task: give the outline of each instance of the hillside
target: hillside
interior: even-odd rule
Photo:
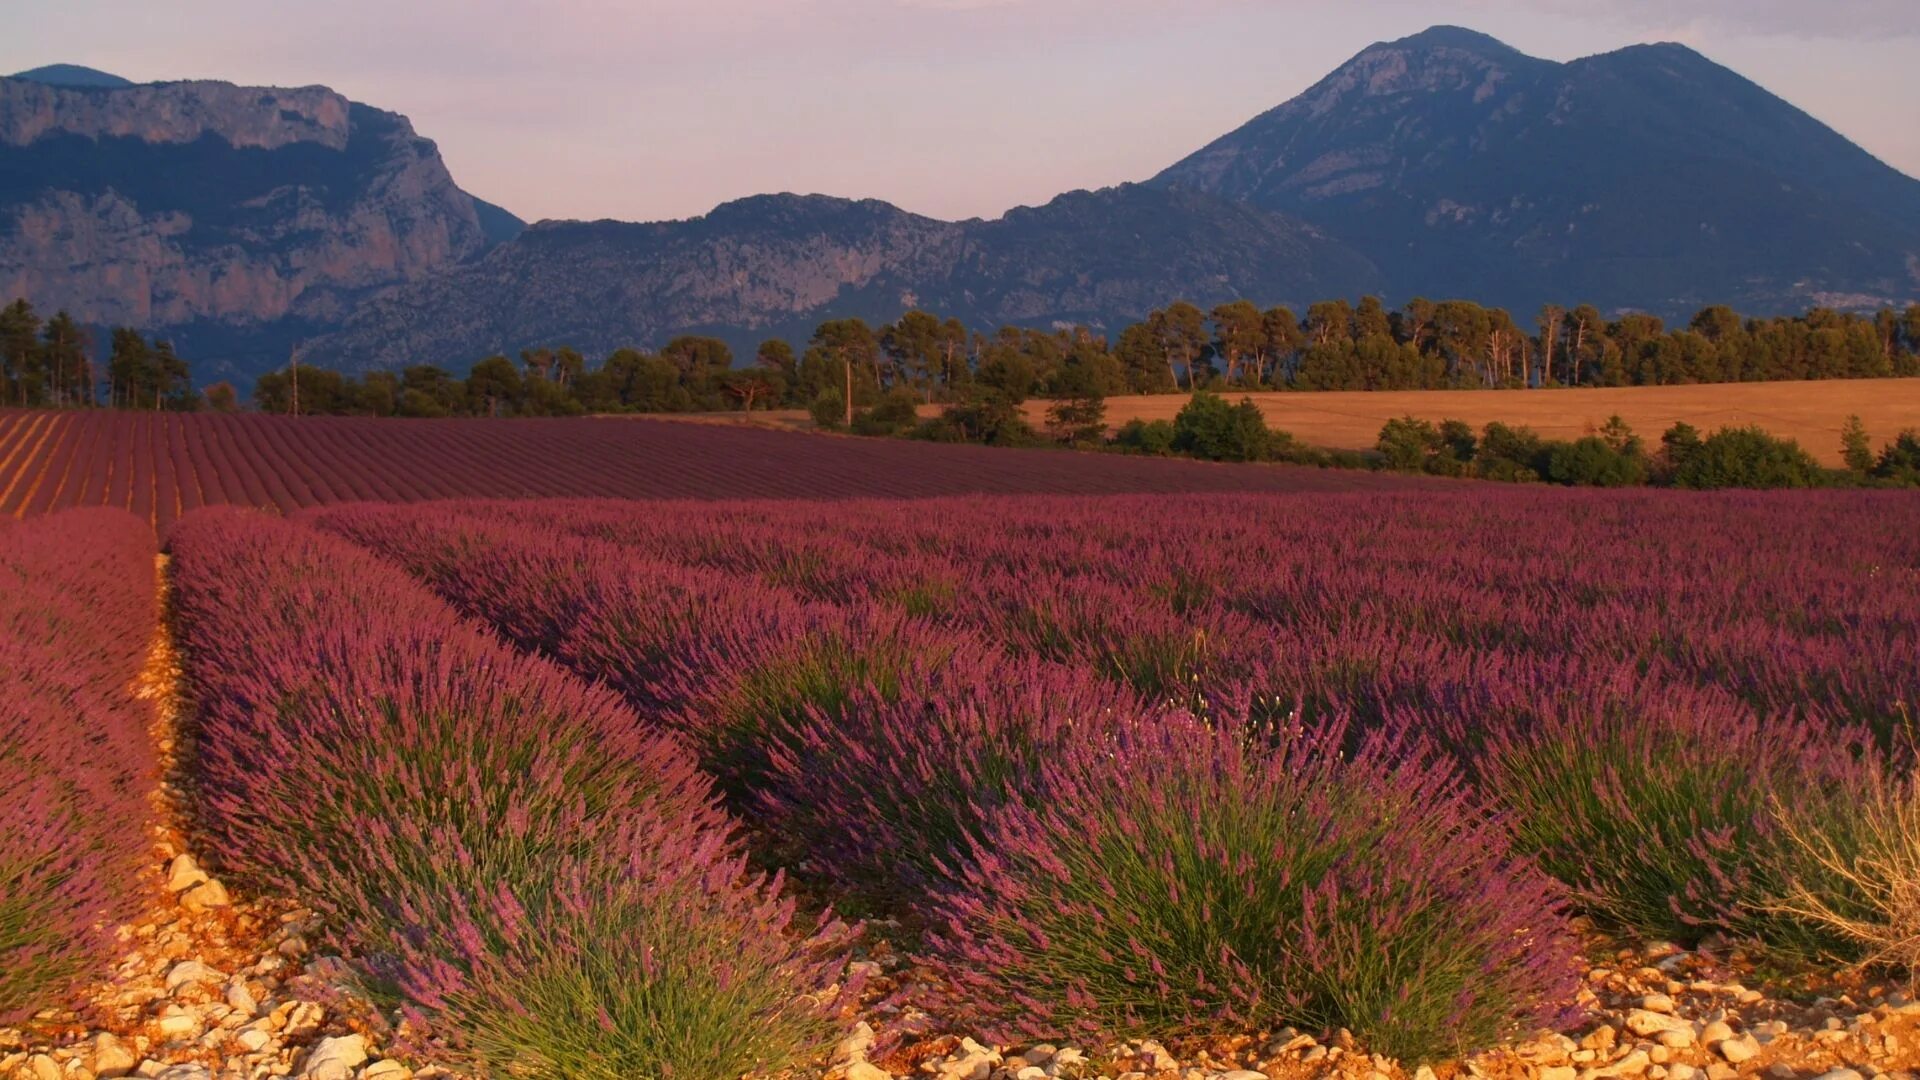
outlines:
[[[44,312],[65,308],[87,323],[132,325],[169,334],[204,378],[269,367],[295,338],[339,321],[366,294],[476,256],[513,232],[511,216],[474,200],[455,185],[432,142],[418,136],[404,117],[353,102],[324,87],[256,88],[209,81],[130,85],[46,69],[0,83],[0,296],[25,296]]]
[[[1716,302],[1761,315],[1823,304],[1847,307],[1909,302],[1920,295],[1920,183],[1883,164],[1826,126],[1741,76],[1678,44],[1639,46],[1563,64],[1529,57],[1483,34],[1443,27],[1369,48],[1304,93],[1216,141],[1153,178],[1156,185],[1207,192],[1309,220],[1362,250],[1385,270],[1397,296],[1468,297],[1529,313],[1545,302],[1588,302],[1674,315]]]
[[[723,205],[705,217],[670,223],[544,222],[480,260],[390,292],[352,314],[340,332],[320,338],[308,352],[313,361],[355,370],[421,361],[461,367],[491,353],[562,342],[596,355],[624,345],[661,344],[678,333],[701,332],[725,337],[743,354],[768,335],[803,339],[820,320],[855,316],[885,322],[918,305],[978,326],[1084,324],[1112,332],[1177,295],[1212,304],[1242,297],[1299,304],[1326,295],[1378,289],[1384,281],[1370,264],[1310,226],[1195,193],[1127,186],[1060,196],[1042,207],[1016,209],[998,220],[949,223],[915,215],[883,202],[794,195],[759,196]]]

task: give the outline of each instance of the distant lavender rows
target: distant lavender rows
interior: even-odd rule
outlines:
[[[0,523],[0,1024],[17,1022],[41,1008],[57,1005],[76,983],[105,976],[115,958],[112,928],[137,913],[144,884],[139,873],[151,854],[148,801],[155,778],[151,707],[133,694],[157,621],[153,537],[148,524],[123,512],[85,509],[17,524]]]

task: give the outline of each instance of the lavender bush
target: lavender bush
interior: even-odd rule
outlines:
[[[1873,769],[1861,735],[1800,720],[1762,721],[1724,695],[1668,689],[1629,700],[1552,704],[1494,724],[1472,756],[1483,790],[1510,814],[1517,846],[1571,888],[1582,909],[1639,935],[1690,942],[1716,930],[1792,947],[1809,945],[1806,925],[1771,909],[1791,871],[1791,839],[1772,814],[1775,801],[1789,800],[1803,828],[1838,835]]]
[[[788,932],[777,885],[749,877],[736,853],[729,822],[678,740],[632,715],[611,692],[587,686],[544,661],[514,653],[461,619],[404,574],[345,541],[259,515],[209,511],[187,517],[173,532],[182,644],[201,693],[203,822],[237,875],[262,887],[299,896],[325,917],[343,945],[404,990],[454,1057],[583,1076],[615,1067],[597,1056],[609,1039],[683,1077],[732,1077],[749,1068],[782,1068],[811,1056],[833,1032],[821,993],[831,961]],[[568,982],[602,1027],[600,1045],[579,1039],[577,1010],[528,1011],[533,983]],[[687,1051],[739,1025],[764,1025],[765,1039],[738,1043],[732,1056]],[[669,955],[675,963],[636,962],[615,985],[603,965]]]
[[[972,662],[916,665],[893,691],[865,684],[831,705],[811,704],[769,752],[768,768],[759,789],[758,817],[781,854],[845,896],[897,913],[919,906],[930,891],[953,884],[948,874],[984,836],[986,822],[1002,807],[1046,797],[1038,782],[1046,766],[1078,741],[1102,741],[1115,724],[1137,722],[1147,713],[1131,693],[1082,672],[1043,662],[976,658]]]
[[[940,964],[966,1012],[989,1019],[997,1038],[1203,1035],[1297,1026],[1350,1029],[1375,1051],[1411,1059],[1440,1058],[1488,1045],[1556,1016],[1576,989],[1573,945],[1553,883],[1507,851],[1503,828],[1479,813],[1450,766],[1393,740],[1374,738],[1351,759],[1337,749],[1349,734],[1338,727],[1280,733],[1272,742],[1199,725],[1161,721],[1078,743],[1039,777],[1047,799],[1002,810],[962,871],[966,885],[938,902]]]
[[[16,1022],[57,1000],[78,981],[105,973],[114,957],[112,927],[135,916],[142,898],[139,872],[151,853],[148,799],[156,778],[151,738],[152,709],[132,694],[157,618],[152,531],[123,511],[87,510],[61,513],[0,530],[0,793],[0,1024]]]

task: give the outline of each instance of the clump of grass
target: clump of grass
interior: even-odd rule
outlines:
[[[1853,794],[1849,814],[1812,817],[1791,800],[1776,798],[1772,805],[1773,818],[1788,844],[1785,888],[1767,910],[1802,923],[1839,943],[1836,952],[1861,964],[1904,973],[1911,980],[1920,980],[1920,773],[1910,771],[1879,774]]]
[[[1341,724],[1263,736],[1163,720],[1120,728],[1111,738],[1083,740],[1041,771],[1042,801],[1002,809],[959,873],[963,884],[935,906],[937,964],[956,994],[955,1008],[1003,1040],[1209,1035],[1280,1027],[1349,1028],[1374,1051],[1409,1059],[1437,1059],[1488,1045],[1557,1016],[1576,990],[1573,942],[1553,882],[1509,854],[1503,828],[1478,810],[1451,765],[1392,738],[1368,737],[1356,755],[1341,752],[1352,736]]]

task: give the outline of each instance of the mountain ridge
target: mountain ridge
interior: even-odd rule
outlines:
[[[1900,303],[1920,297],[1920,182],[1897,171],[1798,108],[1686,45],[1637,45],[1564,62],[1532,58],[1483,35],[1444,27],[1365,49],[1297,97],[1259,115],[1146,181],[1157,186],[1183,187],[1299,217],[1354,245],[1386,270],[1398,294],[1461,295],[1525,311],[1551,300],[1593,300],[1607,307],[1672,313],[1716,302],[1768,313],[1837,300]]]
[[[699,331],[749,347],[760,336],[804,337],[816,322],[851,315],[885,322],[916,305],[980,325],[1086,325],[1108,332],[1176,299],[1300,304],[1342,296],[1465,298],[1511,309],[1523,323],[1546,301],[1673,316],[1722,302],[1755,314],[1920,301],[1920,185],[1788,102],[1685,45],[1656,42],[1559,62],[1530,56],[1479,30],[1444,25],[1366,47],[1309,87],[1138,184],[1071,192],[994,217],[943,222],[882,201],[784,193],[747,196],[678,222],[524,221],[458,188],[435,149],[402,115],[353,102],[325,87],[259,88],[210,80],[76,87],[58,81],[118,78],[58,64],[0,82],[0,289],[100,324],[122,323],[170,335],[206,372],[244,379],[279,364],[297,342],[309,359],[354,368],[428,362],[458,366],[488,354],[562,343],[600,351]]]

